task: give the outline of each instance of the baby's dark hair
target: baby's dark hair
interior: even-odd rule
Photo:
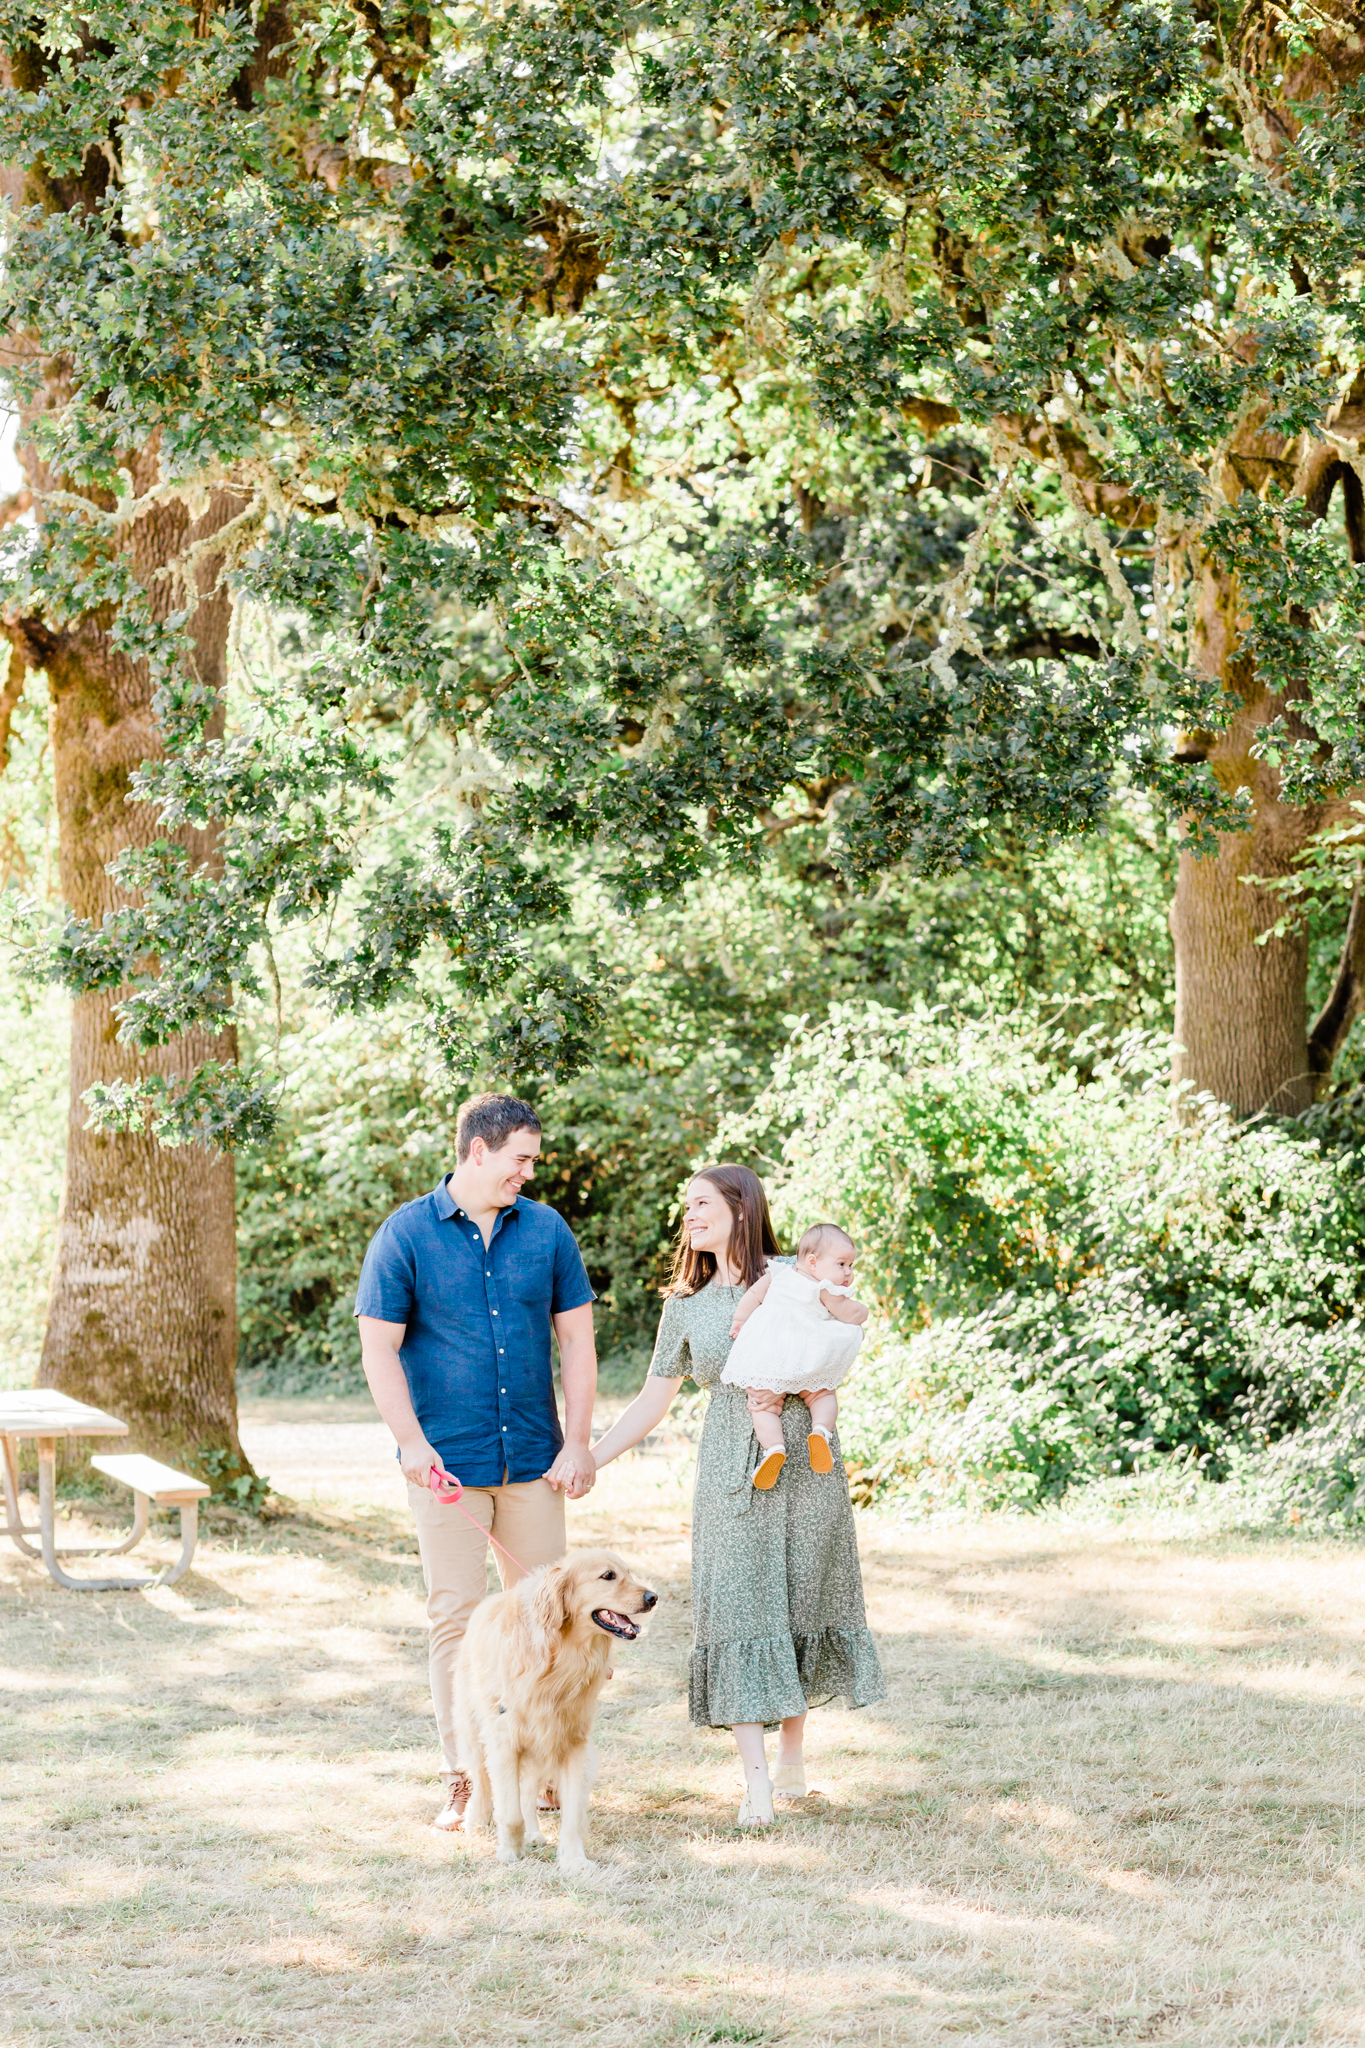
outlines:
[[[810,1255],[819,1256],[836,1241],[852,1251],[857,1250],[854,1241],[841,1227],[829,1222],[819,1222],[807,1229],[800,1239],[797,1249],[798,1258]]]

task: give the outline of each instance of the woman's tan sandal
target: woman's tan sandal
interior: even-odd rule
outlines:
[[[803,1764],[787,1765],[780,1764],[775,1767],[772,1778],[772,1789],[774,1797],[794,1800],[806,1798],[807,1788]]]
[[[745,1794],[737,1815],[736,1826],[742,1828],[761,1828],[773,1823],[775,1818],[772,1801],[772,1789],[758,1790],[751,1786],[746,1786]]]
[[[833,1469],[833,1458],[828,1433],[822,1429],[814,1429],[808,1437],[808,1450],[811,1471],[818,1474],[829,1474]]]
[[[776,1483],[786,1459],[786,1452],[780,1449],[774,1449],[765,1453],[755,1471],[752,1482],[755,1489],[764,1491],[771,1490]]]

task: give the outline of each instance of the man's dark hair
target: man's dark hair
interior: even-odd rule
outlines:
[[[524,1129],[539,1133],[543,1127],[533,1108],[523,1100],[490,1092],[473,1097],[462,1104],[457,1114],[456,1131],[457,1162],[462,1163],[468,1158],[474,1138],[483,1138],[490,1151],[499,1151],[517,1131]]]

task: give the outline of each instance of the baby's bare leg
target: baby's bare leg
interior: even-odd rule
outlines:
[[[782,1412],[785,1396],[768,1390],[746,1389],[746,1400],[755,1437],[765,1451],[784,1448],[784,1437],[782,1423]]]
[[[809,1407],[813,1428],[832,1431],[837,1420],[838,1406],[837,1394],[831,1389],[802,1391],[801,1397]]]

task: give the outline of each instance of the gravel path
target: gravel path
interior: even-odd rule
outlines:
[[[243,1447],[257,1472],[268,1478],[275,1491],[299,1502],[348,1501],[403,1508],[407,1495],[396,1460],[394,1441],[387,1428],[377,1420],[283,1422],[262,1418],[245,1407],[239,1424]]]

